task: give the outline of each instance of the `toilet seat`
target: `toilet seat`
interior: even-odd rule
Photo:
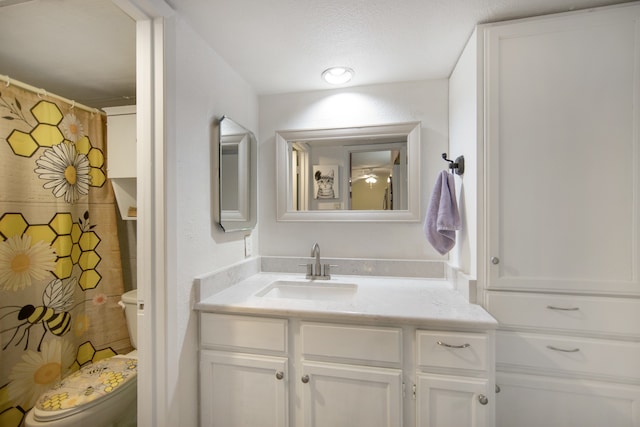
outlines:
[[[106,400],[125,392],[137,384],[137,357],[115,356],[85,366],[78,371],[61,380],[50,390],[39,398],[33,410],[34,419],[41,422],[57,420],[86,410],[93,406],[104,404]]]

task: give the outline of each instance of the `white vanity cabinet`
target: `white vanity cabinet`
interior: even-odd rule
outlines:
[[[298,319],[201,312],[200,317],[200,406],[202,426],[395,427],[407,426],[434,427],[491,427],[493,423],[494,398],[493,389],[493,332],[441,332],[418,329],[409,325],[379,326],[345,323],[330,323]]]
[[[297,425],[308,427],[350,427],[359,425],[377,427],[389,427],[402,426],[403,405],[402,390],[403,377],[402,364],[402,351],[403,343],[401,328],[388,328],[303,322],[300,326],[299,372],[302,393],[302,403]]]
[[[467,49],[465,59],[475,58],[477,67],[468,69],[472,97],[478,101],[475,117],[483,118],[476,128],[479,181],[479,217],[478,274],[481,303],[501,324],[496,339],[497,383],[502,390],[497,396],[497,426],[599,427],[603,425],[640,426],[640,234],[640,3],[479,26]],[[453,115],[454,128],[465,118]]]
[[[459,426],[488,427],[493,425],[493,411],[495,404],[493,389],[493,364],[489,363],[490,359],[491,337],[485,334],[471,333],[439,332],[419,330],[416,333],[416,363],[417,367],[415,391],[417,403],[416,425],[420,427],[436,427]]]
[[[200,317],[200,426],[288,427],[289,406],[288,397],[289,384],[288,341],[288,328],[287,321],[282,319],[202,313]]]

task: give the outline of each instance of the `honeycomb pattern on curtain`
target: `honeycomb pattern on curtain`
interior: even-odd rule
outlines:
[[[87,364],[131,350],[124,314],[118,303],[123,292],[123,282],[117,231],[115,201],[112,188],[106,176],[106,117],[98,112],[89,112],[43,94],[31,92],[16,85],[0,85],[0,425],[8,427],[18,426],[39,395],[50,388],[56,381]]]

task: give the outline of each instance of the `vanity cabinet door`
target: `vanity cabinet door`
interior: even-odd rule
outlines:
[[[201,414],[200,425],[218,427],[231,426],[254,427],[288,427],[288,358],[206,350],[202,350],[200,360],[200,410]]]
[[[402,427],[402,371],[398,369],[370,367],[305,361],[302,365],[300,383],[302,394],[302,408],[305,427],[352,427],[356,426],[379,427]]]
[[[416,387],[417,413],[417,427],[487,427],[488,408],[495,403],[489,400],[488,383],[487,379],[449,376],[445,375],[426,374],[418,373]]]

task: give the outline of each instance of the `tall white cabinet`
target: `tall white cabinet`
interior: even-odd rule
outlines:
[[[496,352],[498,393],[496,410],[498,427],[640,426],[640,2],[632,4],[480,26],[468,45],[455,78],[466,82],[470,98],[478,102],[475,110],[477,145],[467,147],[477,154],[478,188],[464,190],[477,192],[479,217],[477,254],[479,299],[500,324]],[[454,125],[464,120],[466,112],[450,117]],[[452,146],[464,148],[465,141],[452,141]]]

